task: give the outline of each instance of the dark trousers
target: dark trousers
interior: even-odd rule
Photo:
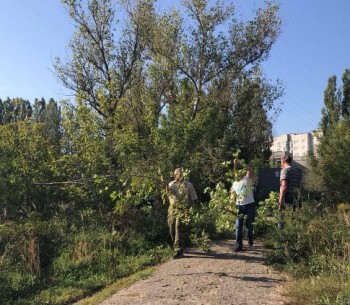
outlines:
[[[297,193],[287,192],[285,195],[284,202],[285,200],[285,204],[284,208],[293,209],[293,211],[300,207],[300,201],[299,194]],[[284,219],[284,211],[282,210],[281,209],[278,213],[278,227],[281,229],[283,229],[285,224]]]
[[[243,235],[243,228],[244,216],[248,216],[246,218],[247,236],[250,242],[252,242],[253,238],[253,224],[255,220],[255,212],[256,214],[255,202],[254,202],[244,205],[237,205],[237,209],[236,228],[236,244],[240,246],[242,245]]]

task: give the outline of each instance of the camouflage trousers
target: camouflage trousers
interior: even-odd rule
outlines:
[[[167,220],[170,232],[171,238],[173,242],[173,247],[175,251],[180,250],[182,250],[184,246],[183,235],[182,237],[183,230],[183,226],[181,223],[180,218],[178,215],[177,211],[173,209],[170,207],[168,210],[168,215]]]

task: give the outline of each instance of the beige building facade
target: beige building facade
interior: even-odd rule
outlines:
[[[286,134],[278,136],[273,138],[273,144],[271,147],[272,155],[271,157],[275,165],[279,165],[282,157],[286,155],[291,155],[296,164],[302,167],[306,167],[307,163],[307,157],[311,152],[316,154],[316,150],[318,142],[317,131],[302,133],[296,133]]]

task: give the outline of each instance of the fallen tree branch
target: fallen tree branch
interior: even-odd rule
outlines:
[[[73,184],[86,185],[86,182],[93,181],[97,179],[103,178],[116,177],[115,175],[104,175],[106,176],[101,176],[89,178],[83,178],[74,180],[64,181],[43,182],[37,182],[33,184],[36,185],[45,185],[49,186],[56,185],[66,185]],[[156,181],[164,183],[165,182],[161,179],[157,177],[154,177],[142,175],[129,175],[133,177],[138,177],[140,178],[156,180]]]

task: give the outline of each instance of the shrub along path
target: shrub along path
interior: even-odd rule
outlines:
[[[251,305],[268,304],[273,305],[289,303],[281,294],[282,289],[286,279],[283,275],[264,265],[263,260],[264,249],[262,243],[258,241],[253,247],[237,253],[233,252],[233,240],[212,242],[210,254],[191,247],[185,251],[185,257],[177,260],[171,260],[158,266],[156,270],[151,277],[137,282],[125,289],[121,290],[100,304],[105,305],[150,305],[185,304],[221,305],[236,304],[242,305],[247,304]]]

